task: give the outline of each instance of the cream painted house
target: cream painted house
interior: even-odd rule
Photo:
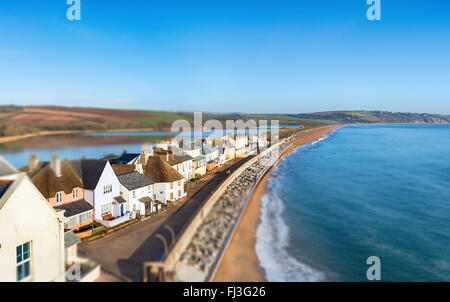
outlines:
[[[156,155],[157,156],[149,156],[144,171],[144,175],[146,176],[154,182],[154,196],[156,201],[166,205],[168,202],[172,202],[178,200],[187,196],[187,195],[184,189],[185,179],[179,172],[172,167],[160,156]]]
[[[25,173],[19,173],[0,156],[0,277],[0,281],[65,281],[65,268],[64,221],[64,211],[56,212],[48,202],[35,187]]]

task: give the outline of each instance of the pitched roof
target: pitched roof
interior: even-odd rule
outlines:
[[[181,155],[169,154],[167,162],[172,166],[176,164],[178,164],[194,159],[189,155]]]
[[[75,170],[78,175],[82,180],[85,189],[91,190],[95,189],[108,161],[104,160],[84,160],[80,160],[72,161],[72,164]]]
[[[75,235],[73,231],[69,231],[65,233],[64,234],[64,244],[66,249],[74,245],[76,245],[82,241]]]
[[[4,195],[10,186],[13,182],[12,180],[0,180],[0,198]]]
[[[44,164],[41,168],[33,172],[30,176],[31,180],[35,186],[46,199],[50,198],[55,196],[57,192],[64,191],[64,187],[60,179],[56,176],[55,172],[51,169],[49,164]]]
[[[136,171],[136,167],[133,165],[116,164],[112,164],[112,169],[113,167],[114,173],[118,176],[124,174],[132,173],[132,172]]]
[[[60,210],[65,210],[64,215],[65,217],[69,217],[83,213],[88,211],[93,210],[93,206],[86,201],[84,200],[78,200],[80,201],[76,201],[63,204],[59,206],[54,207],[55,209]]]
[[[154,183],[151,179],[144,175],[138,172],[134,172],[130,173],[124,174],[118,176],[118,179],[120,183],[130,191],[149,186],[153,184]]]
[[[145,167],[144,174],[154,182],[157,183],[172,182],[183,179],[184,177],[159,156],[149,156]]]
[[[0,155],[0,176],[8,175],[17,173],[19,171],[15,168],[7,161],[2,157]]]
[[[204,154],[208,154],[213,153],[219,150],[214,146],[209,144],[204,144],[203,146],[203,150]]]
[[[111,163],[118,164],[127,164],[140,156],[140,153],[124,153],[126,154],[122,154],[119,158],[117,158],[110,160]]]
[[[225,146],[230,149],[234,149],[235,147],[229,140],[225,140]]]
[[[83,188],[83,184],[74,169],[74,168],[69,160],[64,160],[61,164],[61,177],[58,177],[48,162],[44,162],[39,164],[38,168],[28,173],[29,176],[33,183],[45,198],[49,198],[54,197],[56,193],[62,191],[67,194],[70,194],[74,188]]]
[[[123,197],[119,196],[115,196],[117,197],[114,197],[114,200],[120,204],[126,203],[126,201]]]

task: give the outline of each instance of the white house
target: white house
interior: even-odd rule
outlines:
[[[120,183],[109,162],[105,160],[79,160],[71,162],[76,172],[82,180],[84,188],[84,199],[94,207],[95,216],[95,220],[108,227],[112,227],[122,223],[130,219],[130,214],[126,209],[126,200],[120,196]]]
[[[202,155],[198,156],[193,159],[193,176],[195,177],[197,174],[202,175],[206,174],[207,170],[207,163],[206,158]]]
[[[243,157],[247,155],[248,136],[247,135],[243,133],[240,133],[235,135],[235,143],[236,153],[236,157]]]
[[[186,146],[182,146],[184,147],[181,149],[184,154],[189,155],[193,158],[195,158],[202,155],[202,146],[198,144],[186,144]]]
[[[160,156],[149,156],[147,162],[146,166],[144,170],[145,176],[151,179],[154,183],[154,194],[155,200],[165,204],[170,201],[174,201],[178,200],[187,196],[187,195],[184,191],[185,178],[178,172],[173,168]]]
[[[193,170],[193,158],[189,155],[185,154],[179,155],[174,154],[174,150],[166,150],[159,148],[154,148],[154,154],[162,158],[172,167],[184,177],[186,181],[190,180],[194,177]]]
[[[35,281],[44,282],[65,280],[65,255],[63,223],[64,219],[63,212],[56,212],[35,187],[25,173],[19,173],[0,156],[0,281]]]
[[[208,144],[203,144],[203,153],[207,162],[218,160],[219,156],[219,149],[212,145]]]
[[[122,174],[117,176],[120,183],[120,194],[127,202],[126,206],[127,210],[132,213],[132,218],[136,218],[136,215],[142,216],[146,216],[146,211],[148,208],[148,213],[152,213],[155,212],[155,208],[153,188],[154,182],[150,179],[144,175],[137,172],[133,172]]]

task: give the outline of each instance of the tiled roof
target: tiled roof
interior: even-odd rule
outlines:
[[[203,150],[204,154],[208,154],[213,153],[219,150],[217,148],[213,146],[208,144],[204,144],[203,146]]]
[[[9,187],[12,183],[14,181],[6,180],[0,180],[0,198],[5,194]]]
[[[225,144],[227,148],[232,149],[236,148],[235,147],[229,140],[225,140]]]
[[[123,154],[118,158],[110,160],[111,163],[118,164],[127,164],[132,161],[134,160],[140,156],[140,153],[126,153],[124,154]]]
[[[83,200],[78,200],[80,201],[76,201],[63,204],[59,206],[54,207],[55,209],[60,210],[65,210],[64,215],[66,217],[71,217],[94,209],[93,208],[87,201]]]
[[[66,249],[74,245],[76,245],[82,241],[72,232],[74,231],[69,231],[64,234],[64,245]]]
[[[0,155],[0,176],[8,175],[13,174],[18,172],[19,171],[15,168],[7,161],[2,157]]]
[[[149,186],[153,184],[154,183],[151,179],[144,175],[138,172],[134,172],[130,173],[124,174],[118,176],[118,179],[120,183],[130,191]]]
[[[126,203],[126,201],[123,197],[119,196],[115,196],[117,197],[114,197],[114,200],[120,204]]]
[[[106,165],[108,162],[105,160],[77,160],[71,162],[75,170],[78,175],[82,180],[85,189],[91,190],[95,189],[102,174]]]
[[[152,200],[150,197],[146,196],[139,199],[139,201],[143,203],[151,202]]]

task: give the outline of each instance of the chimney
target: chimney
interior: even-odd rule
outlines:
[[[61,163],[57,156],[56,155],[52,155],[51,161],[50,163],[50,167],[55,173],[57,177],[61,177],[62,176],[61,171]]]
[[[140,159],[141,164],[144,166],[146,166],[147,161],[148,157],[147,152],[144,148],[141,152]]]
[[[33,170],[37,169],[39,162],[39,161],[36,155],[32,154],[30,157],[29,162],[29,172],[33,171]]]

